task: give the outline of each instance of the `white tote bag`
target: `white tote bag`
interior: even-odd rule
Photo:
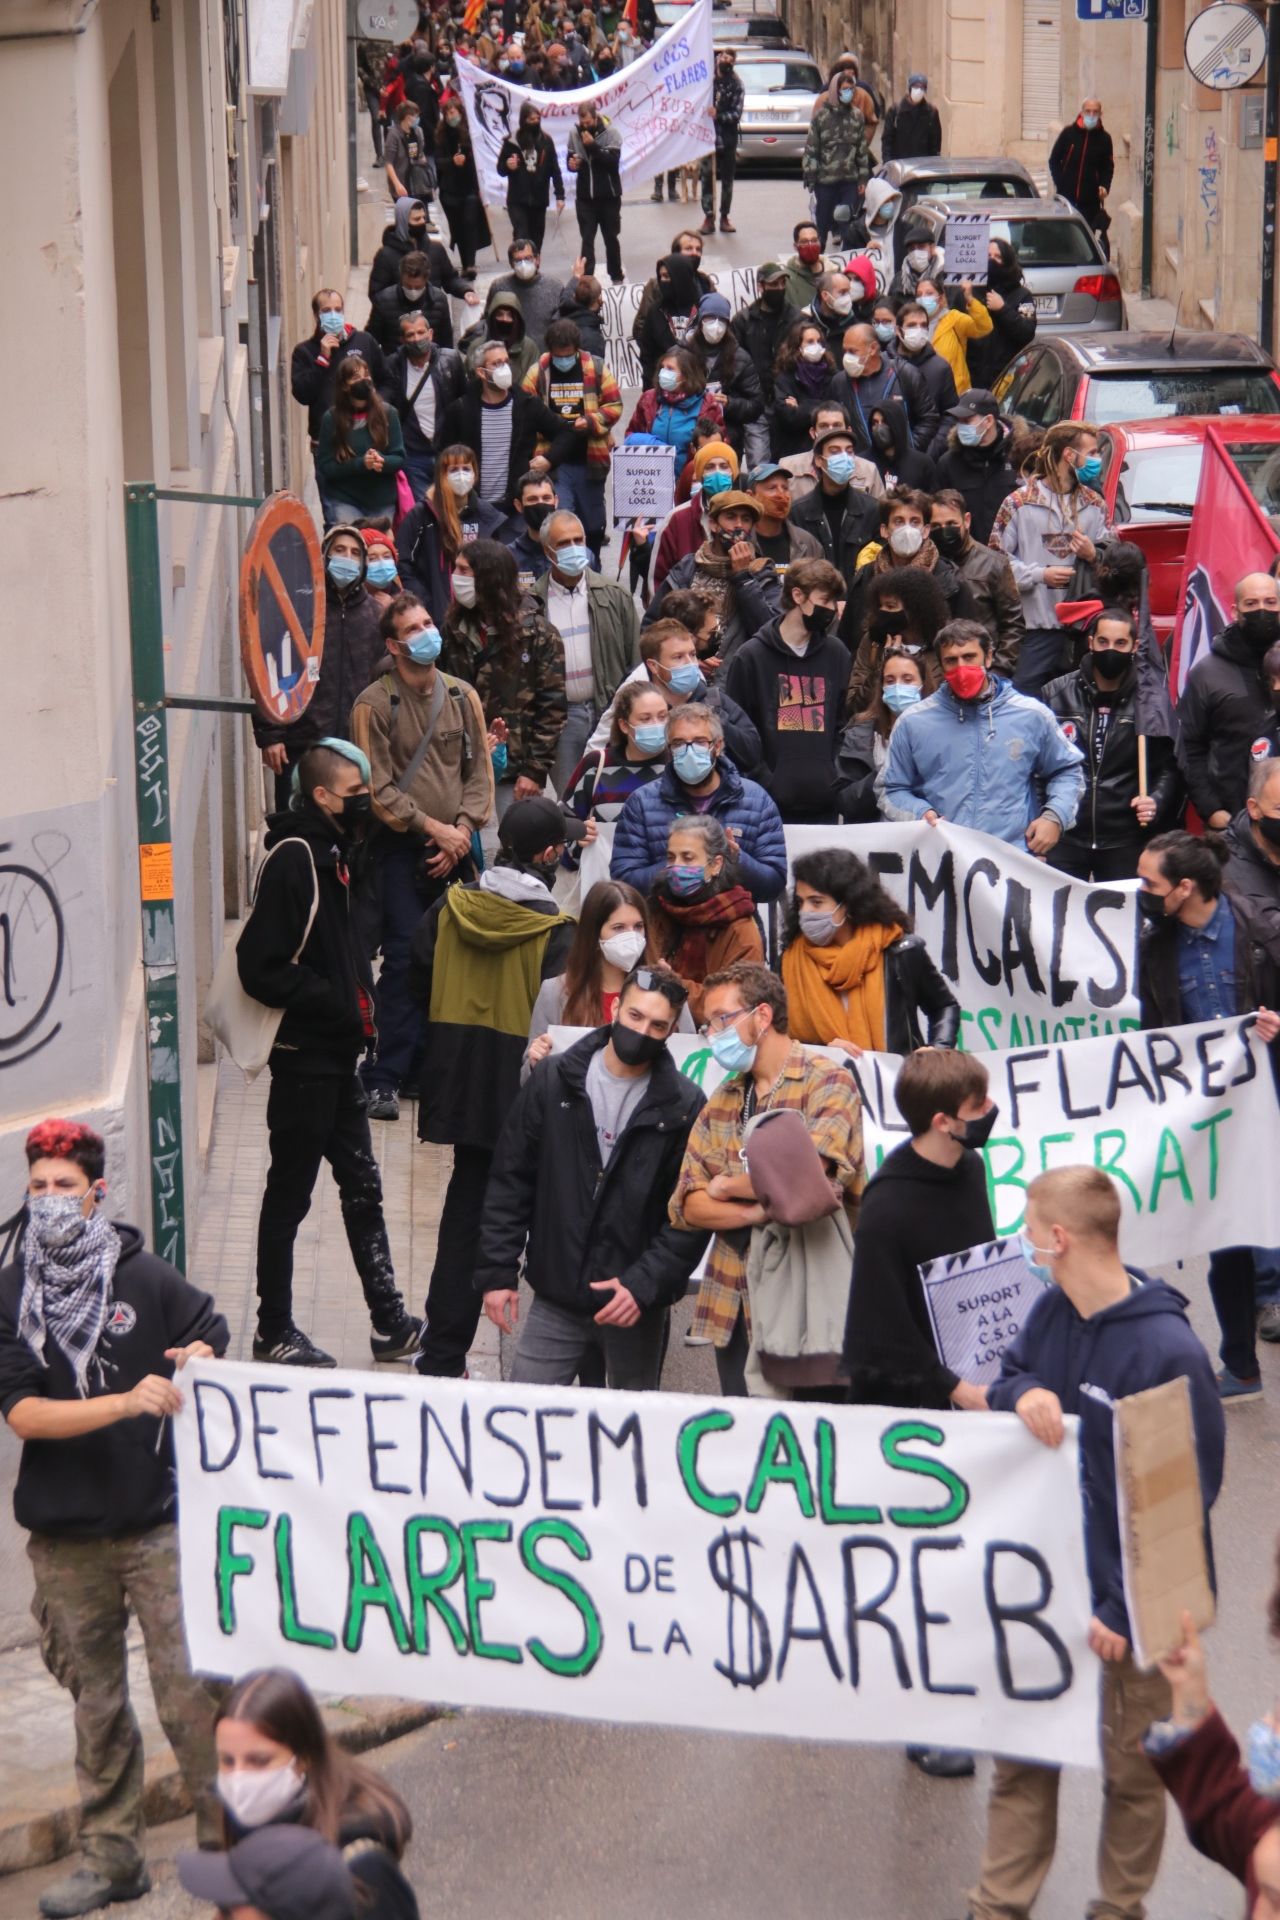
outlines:
[[[211,1031],[250,1081],[266,1066],[286,1009],[268,1006],[248,995],[241,982],[237,962],[238,939],[226,945],[218,962],[204,1008],[204,1017]],[[310,845],[303,840],[312,869],[314,893],[304,932],[292,960],[296,965],[313,925],[319,902],[318,878]],[[281,841],[268,852],[257,872],[251,914],[266,864],[280,846],[298,843],[293,839]]]

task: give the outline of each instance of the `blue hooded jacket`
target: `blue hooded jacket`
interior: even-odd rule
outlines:
[[[1094,1613],[1105,1626],[1133,1641],[1123,1587],[1113,1435],[1113,1404],[1118,1400],[1184,1375],[1189,1383],[1204,1515],[1205,1541],[1211,1576],[1213,1566],[1209,1513],[1221,1487],[1225,1445],[1224,1417],[1210,1358],[1187,1321],[1185,1296],[1136,1268],[1128,1269],[1138,1284],[1126,1298],[1087,1319],[1081,1317],[1064,1293],[1054,1285],[1035,1303],[1023,1330],[1003,1357],[1001,1376],[987,1394],[992,1409],[1013,1411],[1024,1393],[1039,1386],[1057,1394],[1064,1413],[1080,1415],[1081,1473],[1086,1553]]]
[[[735,830],[741,848],[737,857],[737,877],[760,905],[781,896],[787,881],[787,854],[782,820],[774,801],[761,785],[743,777],[723,753],[716,763],[721,782],[705,811]],[[630,794],[616,823],[610,869],[613,879],[624,880],[646,895],[665,870],[668,830],[675,819],[698,810],[670,765],[660,778]]]
[[[1023,844],[1026,827],[1042,812],[1052,813],[1066,830],[1074,824],[1084,791],[1083,756],[1060,732],[1055,715],[1040,701],[1016,691],[1006,680],[990,675],[991,694],[978,701],[961,701],[945,685],[899,718],[891,733],[883,786],[884,800],[903,815],[918,819],[931,809],[953,824],[979,830],[1017,846]]]

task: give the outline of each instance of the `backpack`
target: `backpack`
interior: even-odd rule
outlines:
[[[282,1007],[270,1007],[248,995],[241,982],[237,962],[238,939],[225,946],[217,964],[202,1014],[211,1031],[251,1082],[267,1064],[286,1010]],[[312,872],[314,894],[304,930],[292,963],[297,964],[312,929],[319,903],[319,885],[311,846],[303,840]],[[255,879],[250,908],[252,914],[264,868],[281,846],[295,842],[283,839],[265,855]]]

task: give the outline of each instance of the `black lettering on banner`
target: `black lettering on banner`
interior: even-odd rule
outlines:
[[[935,954],[941,971],[952,983],[958,979],[958,958],[955,856],[948,848],[943,854],[935,875],[929,876],[919,851],[913,851],[910,857],[907,884],[907,908],[914,917],[917,911],[917,894],[923,899],[927,911],[931,912],[942,903],[942,928],[930,933],[930,951]],[[972,871],[965,884],[965,908],[967,916]],[[972,931],[970,927],[970,945],[972,950]],[[998,970],[989,983],[994,984]]]
[[[574,1420],[578,1417],[573,1409],[552,1409],[537,1409],[535,1419],[539,1459],[541,1498],[543,1507],[548,1511],[580,1511],[584,1502],[577,1498],[555,1498],[549,1487],[549,1469],[552,1464],[563,1461],[563,1454],[549,1445],[545,1423],[555,1419]]]
[[[1068,1052],[1066,1048],[1061,1048],[1057,1055],[1057,1072],[1061,1099],[1064,1116],[1074,1120],[1099,1117],[1102,1111],[1099,1105],[1080,1107],[1075,1106],[1072,1100],[1069,1083],[1067,1062]]]
[[[828,1627],[822,1597],[806,1554],[798,1543],[792,1546],[787,1575],[784,1616],[776,1670],[778,1682],[783,1679],[788,1654],[793,1641],[819,1642],[823,1647],[832,1676],[838,1683],[844,1677]],[[797,1592],[801,1573],[807,1585],[815,1616],[814,1624],[805,1627],[796,1623]]]
[[[420,1462],[419,1489],[423,1498],[427,1496],[429,1475],[430,1427],[434,1425],[468,1495],[472,1495],[474,1478],[470,1409],[465,1400],[462,1406],[459,1425],[461,1448],[460,1452],[435,1409],[429,1402],[423,1401],[420,1411]]]
[[[1108,1112],[1114,1110],[1120,1092],[1140,1088],[1152,1104],[1159,1104],[1159,1096],[1156,1085],[1149,1081],[1133,1049],[1125,1039],[1121,1038],[1116,1043],[1112,1057],[1111,1070],[1105,1103]]]
[[[1029,1064],[1050,1058],[1050,1051],[1047,1047],[1009,1055],[1005,1064],[1007,1090],[1010,1097],[1009,1120],[1015,1133],[1021,1125],[1019,1102],[1020,1095],[1038,1092],[1043,1084],[1040,1077],[1022,1080],[1018,1078],[1018,1069],[1024,1063]]]
[[[647,1507],[647,1478],[641,1422],[636,1412],[628,1414],[616,1432],[607,1426],[599,1414],[593,1411],[588,1415],[588,1434],[592,1479],[592,1507],[599,1508],[601,1501],[601,1438],[619,1450],[630,1442],[632,1451],[636,1505],[642,1509]]]
[[[975,861],[965,878],[963,889],[964,914],[970,952],[974,967],[985,984],[993,988],[999,983],[1001,975],[1000,959],[992,950],[984,957],[980,956],[977,949],[972,906],[972,892],[977,879],[983,879],[994,889],[999,888],[1000,874],[995,864],[984,857]]]
[[[1181,1046],[1167,1033],[1153,1030],[1145,1034],[1147,1057],[1154,1080],[1157,1103],[1163,1105],[1169,1097],[1165,1091],[1165,1082],[1172,1082],[1173,1086],[1188,1094],[1192,1092],[1192,1082],[1182,1067],[1183,1053]],[[1215,1095],[1225,1089],[1214,1089]]]
[[[1004,978],[1007,989],[1012,992],[1014,974],[1020,967],[1024,973],[1029,991],[1043,997],[1044,985],[1037,962],[1031,920],[1031,892],[1024,884],[1010,879],[1007,884],[1002,926],[1002,953]]]
[[[974,1684],[937,1682],[933,1679],[928,1634],[928,1627],[951,1625],[951,1615],[931,1611],[927,1608],[923,1588],[922,1559],[926,1552],[949,1552],[964,1548],[965,1542],[958,1536],[913,1541],[911,1557],[911,1576],[915,1615],[918,1659],[923,1687],[930,1693],[946,1695],[974,1695],[978,1691]]]
[[[902,1637],[896,1624],[881,1610],[896,1589],[899,1572],[899,1556],[893,1545],[877,1534],[850,1535],[840,1543],[844,1574],[845,1620],[850,1685],[856,1690],[860,1684],[861,1657],[858,1634],[859,1624],[873,1624],[883,1629],[888,1637],[899,1685],[905,1690],[911,1690],[913,1683]],[[873,1549],[887,1557],[889,1564],[888,1578],[880,1590],[870,1600],[858,1601],[856,1554],[863,1548]]]
[[[279,1429],[265,1424],[261,1418],[258,1402],[259,1394],[287,1394],[292,1390],[288,1387],[254,1383],[249,1388],[255,1458],[260,1478],[290,1481],[295,1477],[287,1470],[270,1468],[263,1462],[262,1439],[278,1436]]]
[[[214,1381],[199,1380],[195,1383],[194,1396],[196,1409],[201,1467],[204,1473],[218,1473],[226,1470],[237,1457],[242,1437],[242,1422],[236,1397],[228,1388]],[[229,1408],[232,1422],[232,1432],[229,1449],[225,1457],[216,1463],[212,1460],[209,1452],[206,1419],[205,1394],[222,1395]]]
[[[892,1086],[887,1083],[878,1056],[872,1055],[869,1068],[864,1062],[849,1058],[846,1063],[858,1089],[863,1106],[873,1114],[878,1129],[884,1132],[908,1134],[909,1130],[891,1103]]]
[[[521,1443],[501,1430],[494,1424],[499,1416],[508,1414],[527,1420],[528,1409],[516,1406],[493,1406],[486,1412],[484,1426],[491,1436],[516,1454],[522,1465],[523,1477],[519,1490],[512,1496],[497,1495],[486,1490],[484,1497],[489,1503],[498,1506],[515,1508],[523,1504],[531,1483],[531,1467],[529,1457]]]
[[[1086,983],[1091,1005],[1104,1010],[1116,1005],[1127,995],[1136,954],[1131,948],[1128,961],[1101,926],[1100,917],[1104,911],[1125,910],[1128,895],[1114,890],[1092,890],[1086,894],[1084,908],[1087,924],[1114,963],[1114,977],[1111,985],[1092,978]]]
[[[714,1583],[728,1596],[726,1627],[727,1663],[716,1659],[713,1666],[735,1686],[760,1687],[769,1677],[772,1664],[771,1637],[765,1612],[754,1596],[751,1548],[762,1544],[759,1538],[743,1527],[733,1531],[723,1529],[708,1549],[708,1563]],[[738,1637],[735,1630],[740,1607],[744,1612],[745,1652],[743,1663],[739,1662]],[[743,1569],[741,1584],[736,1575],[733,1549],[739,1545],[742,1551]]]
[[[395,1393],[375,1394],[365,1393],[364,1398],[369,1480],[370,1487],[379,1492],[410,1494],[411,1488],[406,1484],[381,1481],[378,1476],[378,1455],[382,1452],[395,1452],[399,1443],[376,1438],[373,1407],[380,1402],[403,1403],[405,1396]]]
[[[1226,1029],[1217,1029],[1210,1032],[1198,1034],[1195,1041],[1196,1052],[1200,1065],[1200,1091],[1207,1098],[1222,1098],[1228,1089],[1218,1077],[1225,1071],[1225,1063],[1221,1060],[1210,1060],[1208,1048],[1227,1037]]]
[[[1079,981],[1063,978],[1061,967],[1068,915],[1073,888],[1069,883],[1055,890],[1053,904],[1053,930],[1050,969],[1050,996],[1053,1007],[1058,1008],[1068,1004],[1078,990]]]
[[[351,1389],[314,1389],[308,1394],[308,1404],[318,1484],[323,1485],[325,1478],[324,1464],[320,1442],[323,1437],[341,1437],[340,1427],[320,1424],[317,1419],[318,1403],[325,1400],[348,1401],[355,1397]]]
[[[1025,1701],[1046,1701],[1058,1698],[1071,1687],[1074,1667],[1069,1651],[1053,1627],[1040,1617],[1053,1594],[1053,1578],[1047,1562],[1035,1548],[1022,1544],[992,1541],[985,1548],[984,1597],[994,1633],[996,1662],[1001,1688],[1007,1698]],[[1019,1687],[1015,1682],[1007,1626],[1011,1622],[1030,1628],[1050,1649],[1058,1664],[1058,1679],[1037,1687]],[[1013,1604],[999,1600],[997,1592],[997,1564],[1000,1556],[1014,1556],[1034,1568],[1039,1575],[1039,1593],[1033,1601]]]
[[[1246,1084],[1256,1077],[1258,1068],[1251,1044],[1251,1033],[1256,1024],[1256,1015],[1251,1013],[1242,1020],[1237,1031],[1244,1051],[1245,1059],[1241,1070],[1229,1083],[1229,1088]]]

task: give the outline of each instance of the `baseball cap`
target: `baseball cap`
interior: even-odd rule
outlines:
[[[498,839],[502,849],[525,862],[553,846],[585,839],[587,823],[564,813],[554,800],[544,796],[536,796],[514,802],[498,825]]]
[[[735,489],[730,489],[715,495],[707,502],[707,510],[714,518],[727,510],[736,508],[748,510],[758,518],[761,514],[761,504],[749,494]]]
[[[763,263],[757,270],[757,283],[786,277],[787,269],[779,262],[771,260]]]
[[[745,483],[748,488],[752,488],[774,476],[781,475],[789,481],[793,478],[792,474],[777,462],[766,461],[751,469],[745,477]]]
[[[353,1880],[340,1851],[311,1828],[291,1823],[269,1825],[254,1831],[227,1852],[198,1851],[178,1855],[176,1865],[181,1884],[193,1896],[224,1910],[247,1906],[259,1909],[270,1920],[357,1920]]]
[[[955,420],[966,420],[985,415],[998,415],[1000,410],[999,403],[990,391],[971,387],[948,412],[948,417]]]

